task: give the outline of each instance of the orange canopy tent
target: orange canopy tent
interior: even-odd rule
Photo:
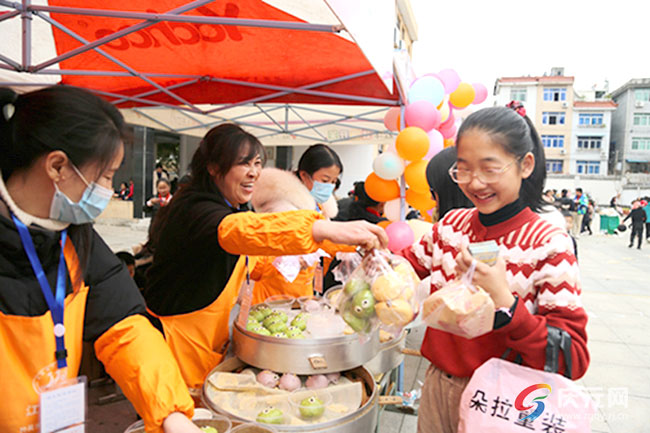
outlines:
[[[83,87],[109,98],[120,108],[140,106],[166,106],[203,114],[222,109],[213,105],[229,106],[253,103],[285,103],[387,105],[399,105],[399,91],[393,91],[392,64],[392,30],[395,17],[394,2],[390,0],[371,1],[323,0],[216,0],[154,0],[104,1],[98,0],[54,0],[35,2],[24,0],[20,3],[0,0],[0,34],[4,35],[0,47],[0,85],[20,86],[58,83]],[[380,48],[377,42],[386,41],[385,32],[389,34],[387,46]],[[213,104],[208,110],[200,104]]]

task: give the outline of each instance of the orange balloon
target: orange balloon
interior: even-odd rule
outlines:
[[[396,149],[399,156],[404,159],[411,161],[417,161],[424,157],[428,152],[430,144],[428,135],[425,131],[418,127],[407,127],[400,132],[396,139]]]
[[[455,145],[455,142],[453,138],[448,138],[450,139],[444,139],[444,148],[450,147]]]
[[[384,229],[387,229],[385,228],[393,222],[389,220],[385,220],[387,221],[381,221],[376,224]]]
[[[449,100],[454,107],[459,108],[464,108],[471,104],[475,97],[475,90],[471,84],[463,82],[461,82],[455,91],[449,95]]]
[[[378,202],[385,202],[393,199],[399,197],[400,193],[400,188],[398,184],[395,180],[384,180],[373,172],[365,179],[365,190],[369,197]]]
[[[406,168],[404,174],[405,180],[408,185],[416,192],[423,194],[429,194],[429,186],[426,177],[426,169],[428,161],[421,160],[410,163]]]
[[[423,194],[416,191],[412,189],[406,190],[405,198],[408,204],[409,204],[414,208],[419,210],[423,210],[427,211],[431,209],[435,206],[435,202],[431,196],[430,192]]]

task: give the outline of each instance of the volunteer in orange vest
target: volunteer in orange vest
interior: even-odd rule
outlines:
[[[302,154],[295,173],[273,169],[263,169],[258,188],[254,192],[251,202],[257,212],[268,212],[278,209],[300,208],[305,209],[317,209],[325,218],[332,219],[337,215],[338,207],[333,193],[336,182],[343,170],[343,166],[337,153],[326,144],[316,144],[311,146]],[[316,272],[317,268],[327,270],[332,258],[339,252],[354,252],[354,247],[329,243],[324,243],[318,255],[302,256],[267,257],[260,260],[250,276],[255,280],[254,303],[260,303],[274,295],[285,294],[295,297],[312,295],[316,285],[322,284],[323,272]],[[322,256],[322,266],[319,257],[323,252],[330,256]]]
[[[341,223],[327,220],[316,210],[300,210],[263,214],[248,211],[247,204],[250,200],[263,165],[264,150],[258,139],[234,124],[222,124],[210,130],[202,140],[191,161],[191,182],[177,194],[166,209],[164,221],[159,221],[162,228],[154,240],[154,261],[148,272],[145,296],[148,308],[161,320],[166,338],[178,362],[187,385],[191,388],[200,388],[210,370],[220,363],[225,353],[229,335],[229,316],[248,273],[254,268],[259,255],[296,255],[314,252],[326,241],[368,247],[384,245],[388,241],[382,229],[364,222]]]
[[[96,355],[144,420],[147,432],[199,432],[187,417],[193,415],[193,404],[176,363],[163,338],[142,314],[146,311],[142,297],[126,269],[94,230],[91,223],[105,207],[112,195],[112,179],[123,158],[124,121],[117,108],[82,89],[56,86],[20,95],[7,88],[0,88],[0,328],[0,382],[7,397],[0,406],[0,432],[39,431],[39,395],[66,380],[77,376],[82,352],[82,340],[94,342]]]

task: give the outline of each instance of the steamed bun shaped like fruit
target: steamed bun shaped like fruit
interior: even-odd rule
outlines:
[[[402,299],[396,299],[389,301],[376,304],[375,309],[379,319],[384,325],[393,326],[401,328],[412,321],[414,315],[414,311],[410,304]]]
[[[401,262],[392,269],[401,276],[405,281],[411,280],[413,284],[417,284],[420,280],[418,276],[410,265],[410,264],[404,261],[405,262]]]
[[[279,384],[279,388],[288,391],[293,391],[299,389],[302,385],[300,378],[294,374],[290,373],[284,373],[280,379]]]
[[[257,382],[266,387],[270,388],[274,388],[278,385],[280,378],[278,374],[272,371],[268,370],[264,370],[257,374],[256,378]]]
[[[407,284],[404,281],[398,274],[391,272],[381,275],[376,278],[371,287],[371,290],[373,295],[377,301],[382,302],[398,298],[402,293]]]
[[[328,379],[325,375],[319,374],[321,375],[315,375],[309,376],[305,383],[306,389],[318,389],[325,388],[330,384]]]
[[[284,416],[283,412],[279,409],[274,407],[267,407],[258,414],[256,418],[257,422],[268,424],[282,424],[284,421]]]

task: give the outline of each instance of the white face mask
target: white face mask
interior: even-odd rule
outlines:
[[[80,224],[89,223],[95,220],[107,206],[113,194],[112,190],[101,186],[95,182],[89,183],[77,168],[71,163],[72,167],[82,180],[87,186],[79,202],[74,202],[61,191],[55,183],[55,191],[50,210],[50,218],[56,220],[76,224]]]

